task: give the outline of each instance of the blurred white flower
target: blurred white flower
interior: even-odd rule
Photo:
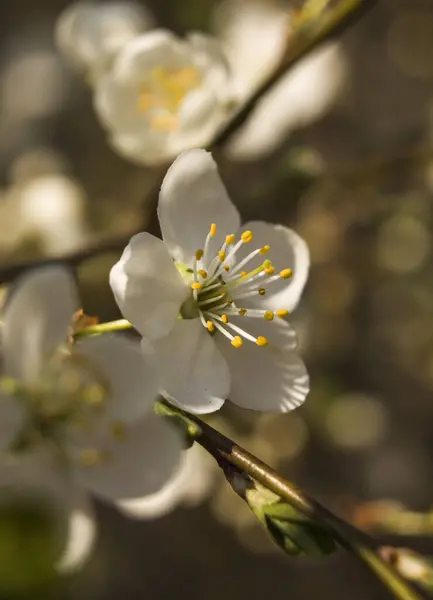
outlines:
[[[124,45],[136,36],[153,27],[154,19],[148,10],[144,6],[131,2],[111,2],[98,4],[94,2],[76,2],[66,8],[59,17],[56,26],[55,35],[57,44],[62,53],[78,68],[86,74],[90,82],[94,82],[105,70],[109,68],[116,53],[120,51]]]
[[[178,432],[151,411],[157,392],[157,383],[151,367],[144,361],[138,344],[124,337],[98,336],[68,344],[68,335],[72,316],[79,307],[73,278],[65,269],[53,266],[32,272],[18,280],[5,306],[2,333],[3,367],[0,382],[0,448],[4,450],[24,447],[31,449],[43,440],[59,452],[68,468],[71,478],[96,494],[115,502],[139,498],[159,491],[175,473],[180,462],[181,440]]]
[[[32,508],[36,507],[48,514],[50,519],[49,526],[54,538],[50,548],[44,548],[51,554],[45,558],[52,561],[58,571],[65,573],[78,569],[88,557],[92,549],[96,534],[96,528],[91,505],[87,496],[79,486],[74,485],[67,473],[57,461],[55,456],[48,447],[41,445],[36,450],[3,457],[0,467],[0,514],[11,507]],[[8,546],[8,557],[16,563],[21,559],[14,555],[14,544]],[[23,549],[20,545],[18,552],[22,553]],[[24,560],[28,560],[28,555]]]
[[[44,252],[49,255],[72,252],[84,246],[88,240],[84,211],[84,190],[67,175],[53,173],[53,174],[36,177],[15,188],[20,204],[20,217],[27,233],[39,236]]]
[[[241,227],[239,213],[229,198],[210,154],[202,150],[192,150],[181,155],[168,171],[160,192],[158,211],[163,241],[145,232],[134,236],[110,274],[110,283],[122,313],[143,336],[143,351],[155,350],[155,368],[159,371],[163,393],[176,403],[196,413],[212,412],[220,408],[227,397],[240,407],[268,411],[288,411],[301,404],[308,393],[308,375],[302,361],[296,354],[296,335],[285,318],[298,302],[308,275],[309,255],[305,242],[294,232],[286,227],[259,222],[251,222]],[[268,250],[273,262],[263,259]]]
[[[269,0],[224,0],[216,6],[213,16],[213,23],[216,36],[220,39],[227,54],[237,87],[243,97],[248,96],[261,82],[276,65],[285,47],[290,29],[290,12],[281,5]]]
[[[344,84],[346,76],[346,63],[338,44],[327,44],[308,56],[292,69],[264,96],[244,127],[234,138],[229,149],[231,155],[243,160],[254,159],[271,152],[295,130],[319,119],[329,108]],[[218,8],[215,17],[216,30],[226,50],[236,84],[243,96],[247,97],[272,70],[280,59],[290,35],[291,25],[291,16],[288,8],[266,0],[226,0]]]
[[[184,41],[168,31],[156,30],[137,37],[124,47],[117,57],[112,70],[97,82],[95,100],[96,111],[109,132],[112,145],[119,153],[135,162],[145,164],[155,164],[172,159],[183,150],[206,144],[225,120],[234,104],[231,80],[225,59],[217,42],[210,37],[197,33],[190,34]]]

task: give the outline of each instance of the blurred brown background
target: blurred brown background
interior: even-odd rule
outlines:
[[[416,510],[428,511],[433,504],[433,151],[433,5],[431,0],[383,0],[356,25],[298,68],[267,113],[264,106],[249,137],[216,156],[229,191],[245,219],[256,218],[286,223],[303,234],[312,248],[312,274],[303,299],[293,318],[313,384],[306,406],[289,415],[274,417],[226,407],[211,422],[343,515],[356,516],[363,502],[391,497]],[[2,264],[72,251],[136,230],[138,219],[154,224],[149,192],[161,179],[163,171],[139,168],[114,155],[93,112],[90,89],[55,50],[52,33],[59,14],[69,3],[63,0],[16,0],[0,5],[0,260]],[[108,600],[119,598],[257,599],[265,597],[386,598],[388,594],[353,559],[341,553],[325,560],[287,559],[270,544],[242,501],[235,496],[210,461],[198,449],[194,456],[192,489],[183,507],[157,520],[137,523],[126,519],[108,507],[99,507],[101,534],[97,554],[73,586],[72,596]],[[196,28],[227,34],[233,45],[250,26],[240,18],[257,9],[253,0],[149,0],[148,5],[159,24],[181,33]],[[86,261],[78,271],[86,313],[109,319],[119,316],[106,282],[108,271],[118,255],[114,253]],[[258,30],[242,55],[241,72],[254,78],[265,30]],[[433,554],[433,542],[427,536],[391,537],[383,539]],[[262,0],[261,11],[275,10],[271,0]],[[228,19],[234,32],[228,31],[227,14],[240,17],[237,34],[233,16]]]

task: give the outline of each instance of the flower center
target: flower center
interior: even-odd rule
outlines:
[[[169,69],[165,67],[158,67],[151,70],[146,82],[141,86],[137,106],[139,111],[147,113],[151,129],[163,131],[172,131],[178,129],[179,125],[179,114],[180,108],[187,94],[197,88],[201,82],[201,77],[197,69],[193,67],[185,67],[178,69]]]
[[[288,310],[284,309],[273,311],[245,307],[243,301],[247,299],[253,299],[266,294],[268,286],[277,281],[290,278],[292,274],[291,269],[284,269],[277,273],[270,260],[265,260],[257,267],[249,271],[247,266],[255,257],[264,255],[271,249],[268,245],[255,249],[239,261],[237,255],[241,247],[252,242],[254,234],[250,231],[244,231],[237,242],[234,234],[227,235],[223,244],[215,255],[211,256],[210,243],[216,234],[216,225],[212,223],[203,248],[196,251],[192,270],[192,283],[190,283],[198,315],[203,325],[212,334],[218,331],[230,340],[235,349],[241,347],[244,339],[262,347],[268,345],[268,339],[261,335],[257,337],[251,334],[245,329],[231,322],[232,317],[257,318],[270,322],[275,317],[284,318],[288,315]]]

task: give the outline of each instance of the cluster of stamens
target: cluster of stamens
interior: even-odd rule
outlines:
[[[185,67],[178,69],[169,69],[162,67],[158,67],[151,70],[146,83],[141,88],[137,103],[138,110],[149,114],[149,122],[152,129],[163,131],[172,131],[178,128],[179,124],[179,111],[182,103],[186,95],[198,87],[201,80],[199,73],[195,67]]]
[[[262,264],[250,271],[244,270],[254,257],[265,255],[271,249],[268,245],[254,250],[240,261],[236,263],[236,254],[243,245],[248,244],[253,240],[253,233],[249,230],[242,233],[238,242],[234,234],[227,235],[223,244],[213,257],[209,256],[210,241],[216,236],[216,224],[212,224],[208,233],[204,247],[196,251],[193,266],[193,280],[191,286],[201,322],[212,335],[217,331],[227,337],[235,348],[241,348],[244,339],[262,347],[268,345],[268,339],[264,336],[255,337],[231,321],[232,317],[250,317],[272,321],[275,317],[284,318],[288,315],[288,310],[283,309],[274,311],[246,308],[241,305],[243,300],[265,295],[269,284],[282,279],[289,279],[292,275],[291,269],[284,269],[277,273],[270,260],[264,260]]]
[[[29,439],[23,439],[24,443],[31,443],[34,438],[50,436],[57,438],[60,430],[67,426],[83,434],[92,434],[105,410],[109,394],[109,385],[97,368],[89,361],[77,355],[66,353],[62,350],[47,367],[39,382],[30,386],[8,377],[0,378],[0,389],[10,395],[27,404],[31,418],[30,427],[27,432]],[[85,467],[92,467],[111,460],[110,452],[105,449],[88,447],[79,451],[78,462]],[[127,435],[127,425],[118,419],[107,423],[109,437],[118,442],[124,441]]]

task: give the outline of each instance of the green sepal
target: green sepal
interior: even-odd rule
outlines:
[[[278,496],[255,481],[245,492],[244,498],[255,515],[264,526],[272,539],[284,552],[291,556],[305,555],[312,556],[320,556],[329,555],[337,549],[332,534],[306,517]]]
[[[157,401],[154,406],[154,411],[157,415],[168,419],[172,423],[175,428],[179,430],[184,439],[185,449],[189,448],[193,445],[195,438],[200,434],[200,428],[197,424],[178,412],[175,408],[171,408],[167,402],[164,400],[162,401]]]

